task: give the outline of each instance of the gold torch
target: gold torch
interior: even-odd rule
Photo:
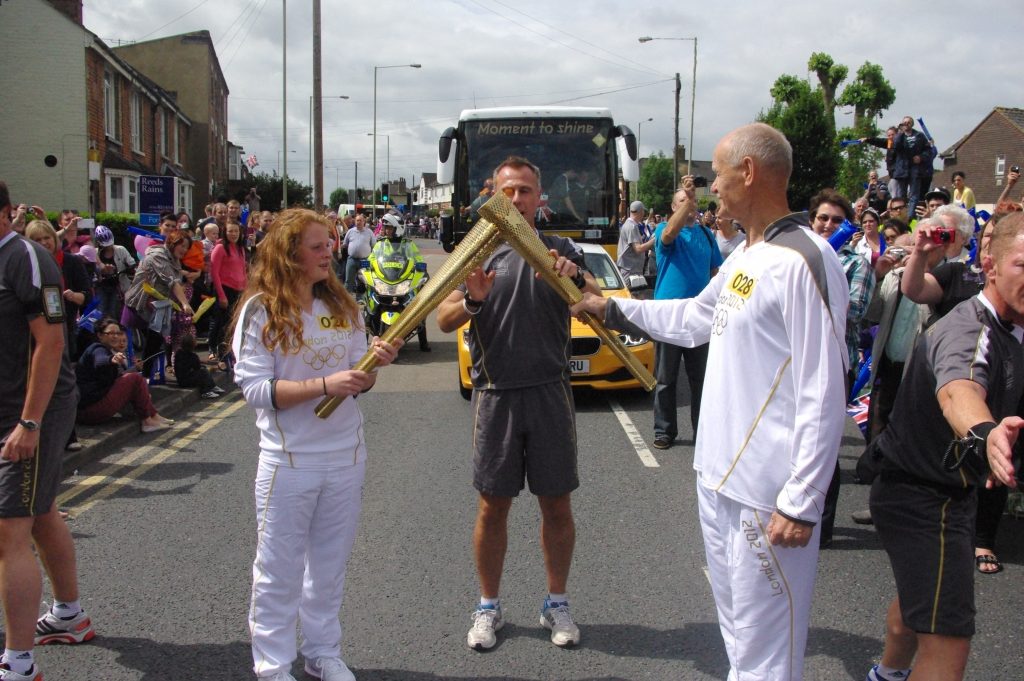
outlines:
[[[572,305],[582,300],[582,293],[570,280],[557,274],[552,268],[553,260],[549,250],[538,237],[536,231],[523,217],[508,198],[501,192],[496,192],[479,210],[480,216],[496,225],[501,237],[518,252],[567,303]],[[645,389],[650,392],[656,386],[656,379],[646,368],[625,346],[617,334],[610,331],[596,318],[585,312],[580,315],[581,322],[587,323]]]
[[[404,338],[414,331],[423,320],[489,256],[502,241],[498,228],[486,220],[480,219],[471,229],[439,269],[428,281],[395,323],[381,336],[381,340],[389,343]],[[321,418],[328,418],[344,399],[332,396],[322,399],[315,409],[315,414]],[[367,372],[376,367],[377,360],[371,349],[352,368]]]

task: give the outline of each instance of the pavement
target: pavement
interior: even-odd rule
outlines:
[[[66,451],[63,467],[65,475],[69,475],[84,465],[96,461],[141,433],[139,420],[135,416],[127,417],[119,415],[101,425],[91,426],[78,424],[76,428],[79,442],[84,446],[78,451]],[[215,400],[201,400],[198,390],[178,387],[172,373],[168,371],[165,384],[150,385],[151,398],[154,406],[159,414],[168,418],[173,418],[184,413],[198,403],[210,402]],[[219,371],[214,367],[207,366],[216,384],[225,390],[225,395],[216,399],[224,401],[229,393],[237,388],[230,372]]]

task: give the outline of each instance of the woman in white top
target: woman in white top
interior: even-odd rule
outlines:
[[[366,454],[363,419],[355,398],[373,386],[375,374],[352,369],[368,347],[358,306],[339,281],[332,268],[331,224],[310,210],[294,209],[280,213],[260,246],[260,257],[250,277],[234,322],[235,379],[248,403],[255,408],[260,432],[260,455],[255,487],[258,536],[249,617],[254,669],[258,678],[293,681],[290,671],[296,656],[296,622],[301,619],[305,672],[328,681],[355,679],[341,659],[341,628],[338,615],[341,606],[346,563],[353,545],[361,503]],[[321,420],[313,414],[317,402],[328,395],[346,398],[330,417]],[[390,364],[401,344],[387,344],[374,337],[373,347],[380,366]]]

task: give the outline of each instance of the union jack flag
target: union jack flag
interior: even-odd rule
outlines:
[[[250,170],[257,166],[258,164],[257,158],[255,154],[251,154],[245,161]]]

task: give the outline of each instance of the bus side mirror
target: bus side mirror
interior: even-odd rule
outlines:
[[[454,180],[455,161],[458,143],[456,137],[456,132],[455,128],[449,127],[442,134],[439,140],[437,171],[437,180],[439,184],[449,184]]]
[[[623,177],[627,181],[639,181],[639,159],[636,138],[633,132],[626,125],[621,125],[617,127],[616,144],[617,153],[620,167]]]
[[[440,238],[443,249],[448,253],[452,252],[454,248],[454,215],[443,215],[440,217],[441,231],[441,236]]]

